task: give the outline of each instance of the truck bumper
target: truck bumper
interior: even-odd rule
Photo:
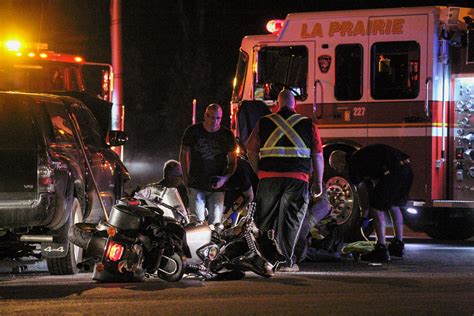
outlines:
[[[29,201],[7,201],[9,202],[0,201],[0,228],[16,228],[40,226],[48,225],[54,217],[56,208],[56,194],[41,194],[39,200]]]

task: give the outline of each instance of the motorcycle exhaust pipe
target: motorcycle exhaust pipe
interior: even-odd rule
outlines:
[[[91,266],[89,265],[91,264],[85,263],[79,262],[81,263],[77,263],[77,265],[76,265],[78,269],[82,269],[87,272],[90,271]]]

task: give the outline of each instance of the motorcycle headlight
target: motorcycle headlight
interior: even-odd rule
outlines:
[[[216,258],[219,252],[219,248],[216,246],[211,246],[208,250],[208,256],[207,254],[208,259],[212,261],[213,260]]]

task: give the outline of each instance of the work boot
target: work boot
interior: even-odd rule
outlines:
[[[392,256],[403,258],[404,256],[404,243],[397,238],[393,238],[393,239],[388,246],[388,250],[391,257]]]
[[[276,271],[279,272],[283,272],[288,273],[297,272],[299,271],[299,267],[297,264],[293,264],[292,266],[290,266],[284,263],[279,265]]]
[[[386,245],[380,244],[376,244],[375,249],[372,251],[366,254],[361,255],[361,256],[360,260],[364,261],[375,262],[385,262],[390,261],[390,256],[387,248]]]

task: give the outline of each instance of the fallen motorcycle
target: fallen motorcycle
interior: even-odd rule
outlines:
[[[69,240],[74,244],[84,249],[84,261],[78,263],[78,267],[88,271],[94,265],[93,279],[99,281],[118,282],[142,281],[145,276],[158,278],[171,282],[179,281],[184,275],[184,264],[183,257],[190,256],[189,250],[185,241],[185,231],[179,223],[166,219],[162,210],[157,207],[143,207],[138,200],[126,198],[121,200],[118,204],[113,206],[108,219],[96,225],[85,223],[76,224],[70,231]]]
[[[214,279],[218,276],[237,271],[252,271],[267,278],[273,274],[273,267],[262,255],[256,240],[257,232],[253,223],[253,211],[249,211],[247,218],[240,225],[221,232],[214,231],[206,225],[196,225],[191,223],[176,189],[154,185],[150,185],[136,193],[134,197],[123,199],[113,207],[109,219],[96,225],[82,223],[74,225],[69,237],[72,243],[85,249],[86,260],[79,264],[79,268],[89,269],[94,264],[93,279],[100,281],[141,281],[145,277],[156,277],[168,281],[179,281],[185,272],[207,279]]]
[[[255,210],[255,203],[251,203],[245,217],[240,219],[239,223],[221,231],[215,230],[207,225],[198,225],[190,222],[189,217],[176,189],[163,187],[155,184],[151,184],[136,193],[134,197],[142,202],[140,204],[155,207],[163,208],[165,218],[174,219],[181,223],[186,233],[186,243],[190,251],[190,256],[186,260],[186,273],[200,276],[206,279],[224,278],[228,274],[235,276],[239,273],[231,273],[238,271],[252,271],[264,277],[269,277],[273,275],[273,267],[264,256],[260,250],[262,245],[270,249],[275,240],[260,236],[253,222],[253,214]]]

